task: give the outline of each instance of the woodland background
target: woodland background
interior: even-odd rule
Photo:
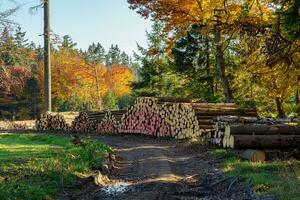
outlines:
[[[108,49],[104,49],[100,43],[92,43],[87,50],[78,49],[71,37],[67,35],[62,37],[52,34],[51,61],[52,69],[53,111],[71,111],[113,109],[121,109],[129,107],[137,96],[168,96],[192,98],[200,102],[234,102],[240,105],[250,107],[257,107],[261,116],[284,117],[294,117],[300,114],[299,92],[300,88],[300,0],[244,0],[240,1],[232,0],[172,0],[168,1],[160,0],[128,0],[131,9],[135,10],[144,17],[149,17],[154,21],[152,30],[145,34],[148,40],[148,47],[138,46],[138,51],[131,57],[119,49],[118,45],[113,45]],[[26,32],[9,20],[10,15],[18,9],[4,10],[0,7],[0,118],[4,119],[15,120],[35,118],[44,111],[43,96],[43,48],[31,42],[26,39]]]

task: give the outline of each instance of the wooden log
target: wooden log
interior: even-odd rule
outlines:
[[[300,135],[300,125],[298,126],[283,125],[283,124],[278,125],[258,124],[239,124],[235,125],[231,124],[233,125],[227,125],[225,128],[225,134],[228,135],[278,135],[276,134],[285,135]]]
[[[255,150],[251,149],[248,149],[243,151],[238,155],[242,158],[253,162],[264,162],[266,159],[266,155],[264,151]]]
[[[292,119],[283,119],[267,118],[263,118],[261,119],[257,117],[252,117],[234,116],[218,116],[216,119],[216,121],[220,121],[230,123],[248,123],[265,124],[277,124],[294,123],[300,123],[300,120]]]
[[[250,148],[257,149],[279,149],[290,148],[299,147],[300,145],[300,135],[231,135],[230,138],[229,142],[229,146],[230,148],[239,149],[246,149]]]
[[[197,116],[213,116],[217,117],[216,116],[237,115],[242,116],[257,117],[257,113],[256,111],[250,112],[246,112],[240,111],[238,112],[234,111],[226,112],[222,111],[218,112],[197,112],[197,110],[195,110],[196,117]]]
[[[216,119],[216,121],[218,121],[230,123],[252,123],[260,121],[258,117],[253,117],[237,116],[232,116],[228,115],[230,116],[218,116]]]
[[[182,103],[190,103],[192,102],[191,99],[178,97],[156,97],[155,99],[159,102],[158,103],[170,102],[179,103],[177,102]]]

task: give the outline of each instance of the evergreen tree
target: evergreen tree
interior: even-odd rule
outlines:
[[[18,26],[15,32],[14,39],[16,44],[19,48],[22,47],[27,47],[28,45],[28,39],[25,38],[26,32],[23,32],[20,26]]]
[[[186,75],[188,77],[188,85],[187,89],[189,89],[192,96],[208,101],[213,101],[217,99],[214,95],[214,88],[213,88],[215,80],[214,81],[215,69],[211,67],[212,61],[210,54],[211,50],[210,40],[211,38],[207,35],[201,34],[199,25],[193,25],[193,27],[188,30],[186,36],[176,41],[174,47],[172,51],[174,58],[174,66],[175,70]]]
[[[121,55],[120,54],[121,63],[119,64],[126,66],[128,66],[129,68],[130,64],[130,57],[123,51]]]
[[[182,91],[183,87],[183,79],[172,71],[173,64],[168,56],[165,51],[167,46],[167,42],[166,36],[162,35],[163,30],[164,26],[159,23],[155,23],[152,27],[152,31],[146,34],[148,41],[148,46],[146,49],[138,45],[138,49],[140,54],[135,54],[135,57],[138,62],[142,64],[139,70],[140,79],[132,85],[133,86],[137,95],[150,96],[169,96],[184,95]]]
[[[12,66],[16,64],[17,62],[17,46],[15,43],[14,39],[9,30],[8,27],[5,27],[2,32],[0,36],[0,58],[4,66]]]
[[[77,45],[77,43],[74,43],[71,37],[72,36],[66,35],[62,37],[64,38],[63,39],[61,45],[60,44],[59,49],[66,49],[75,50],[75,48]]]
[[[95,44],[94,42],[93,44],[89,46],[87,51],[85,52],[84,53],[85,60],[88,62],[96,64],[104,64],[105,60],[105,50],[101,44],[99,43]]]
[[[121,62],[121,51],[118,46],[119,45],[111,45],[111,46],[107,54],[106,55],[106,66],[110,66],[116,64],[120,64]]]

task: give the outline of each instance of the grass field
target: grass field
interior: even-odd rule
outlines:
[[[279,195],[280,199],[291,200],[300,200],[300,160],[277,161],[261,163],[255,163],[247,161],[242,160],[230,153],[223,150],[218,149],[211,152],[211,155],[222,160],[221,165],[226,176],[240,177],[243,181],[251,183],[253,187],[255,192],[262,195],[271,194]]]
[[[75,187],[78,179],[76,175],[80,173],[88,172],[101,165],[101,157],[111,151],[110,147],[95,141],[85,139],[85,146],[75,146],[68,137],[64,137],[44,135],[27,134],[22,135],[14,134],[0,134],[0,199],[53,199],[55,195],[65,189],[70,189]]]

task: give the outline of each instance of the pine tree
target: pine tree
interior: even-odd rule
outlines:
[[[106,66],[111,66],[115,64],[120,64],[121,62],[121,51],[118,46],[119,45],[111,45],[111,46],[107,54],[106,55]]]
[[[84,56],[86,61],[95,64],[104,64],[105,60],[105,50],[101,44],[99,43],[95,44],[94,42],[92,45],[89,45],[88,50],[84,52]]]
[[[130,57],[123,51],[121,55],[120,54],[121,63],[119,64],[126,66],[128,66],[129,68],[130,64]]]
[[[136,60],[142,65],[139,69],[139,73],[140,79],[133,84],[135,91],[138,95],[149,96],[170,96],[183,95],[182,91],[183,79],[172,71],[173,64],[165,51],[167,46],[166,40],[166,36],[162,35],[164,26],[159,23],[155,23],[152,27],[152,31],[146,33],[147,38],[148,42],[148,47],[144,48],[138,45],[139,54],[135,54]]]

